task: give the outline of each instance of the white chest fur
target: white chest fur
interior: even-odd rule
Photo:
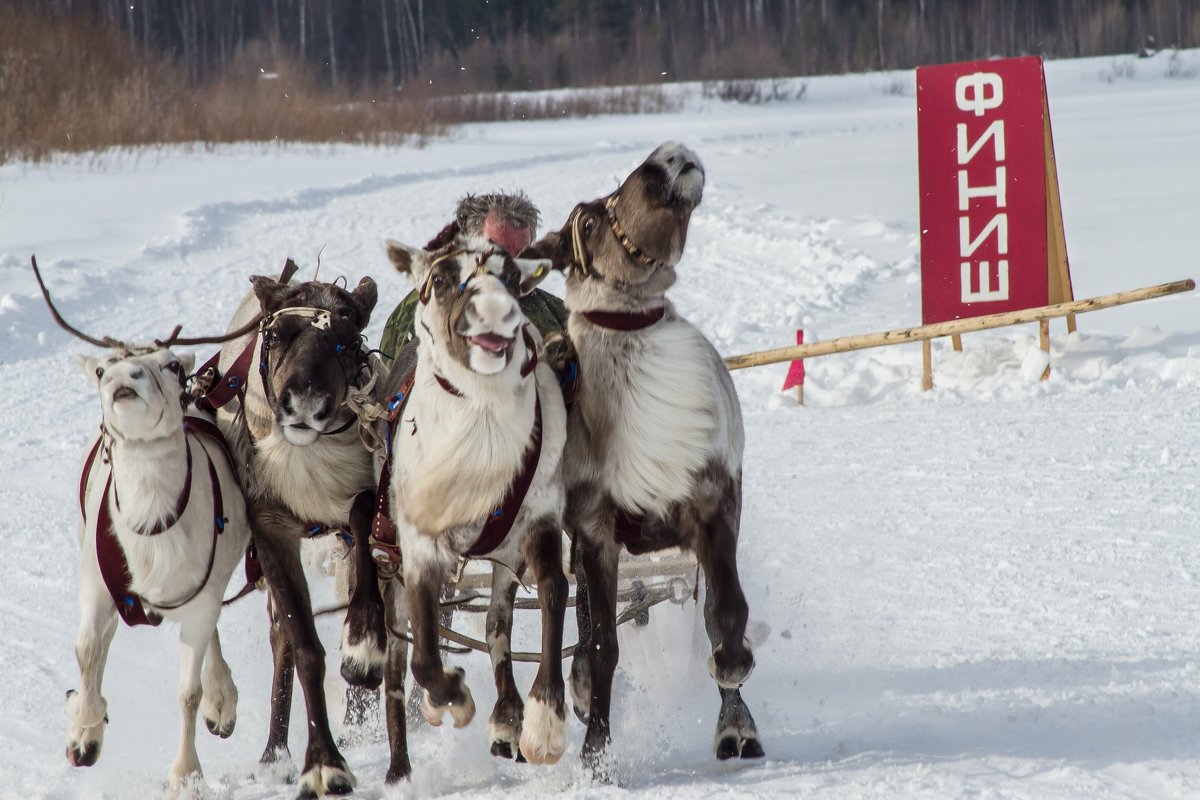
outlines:
[[[740,466],[742,432],[735,394],[714,349],[695,328],[682,319],[670,317],[642,331],[616,332],[598,329],[572,315],[571,334],[578,348],[582,374],[580,413],[587,429],[591,463],[596,475],[618,503],[632,511],[660,512],[691,494],[696,474],[715,457],[735,470]]]

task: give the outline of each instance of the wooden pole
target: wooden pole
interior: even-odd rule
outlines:
[[[963,348],[961,334],[955,334],[951,336],[952,342],[952,347],[955,352],[962,352]]]
[[[1049,380],[1051,370],[1049,361],[1050,347],[1049,324],[1049,319],[1041,319],[1039,322],[1039,329],[1040,347],[1046,353],[1047,359],[1047,363],[1040,378],[1041,382]]]
[[[733,370],[868,348],[925,340],[952,335],[990,329],[1099,310],[1125,304],[1195,290],[1195,282],[1189,279],[1165,284],[1036,308],[955,320],[910,328],[857,335],[727,357],[725,361],[726,368]]]
[[[926,339],[922,341],[923,364],[923,378],[922,385],[924,391],[929,391],[933,389],[932,366],[932,343],[930,339]]]

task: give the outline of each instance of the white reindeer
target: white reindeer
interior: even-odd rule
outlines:
[[[393,369],[392,382],[401,386],[392,442],[392,499],[412,634],[414,678],[425,689],[422,713],[432,725],[441,725],[447,711],[458,728],[469,723],[476,710],[461,669],[444,669],[437,647],[438,590],[461,557],[485,557],[504,566],[495,567],[486,630],[498,695],[488,726],[492,754],[512,758],[522,755],[531,763],[555,763],[565,750],[565,698],[561,653],[567,586],[561,563],[563,485],[560,471],[566,416],[560,388],[551,368],[537,358],[542,339],[520,310],[517,296],[530,290],[549,269],[549,262],[515,259],[486,242],[454,243],[431,253],[388,241],[388,253],[394,265],[421,287],[416,323],[419,343],[415,369],[405,378]],[[513,680],[510,646],[515,578],[531,565],[542,605],[542,658],[528,701],[523,703]]]
[[[199,708],[211,733],[228,738],[235,726],[238,692],[222,653],[216,628],[224,591],[247,546],[250,534],[243,497],[219,432],[211,418],[189,409],[183,382],[195,362],[192,355],[178,355],[163,345],[133,350],[111,339],[95,340],[66,325],[51,304],[55,318],[71,332],[115,352],[105,358],[77,357],[81,366],[100,391],[102,419],[99,432],[89,445],[80,484],[81,513],[79,583],[80,625],[74,646],[81,674],[81,689],[67,692],[67,758],[73,766],[93,766],[100,755],[108,709],[101,690],[107,655],[121,616],[129,624],[158,624],[164,618],[179,623],[182,652],[178,689],[182,716],[179,750],[167,776],[172,792],[202,773],[195,745],[195,716]],[[170,341],[209,342],[213,339],[177,340],[178,328]]]

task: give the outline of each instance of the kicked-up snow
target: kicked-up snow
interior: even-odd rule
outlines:
[[[768,751],[765,761],[717,763],[710,752],[718,704],[694,604],[656,606],[648,628],[623,627],[613,717],[617,786],[591,784],[576,763],[584,727],[569,718],[567,755],[556,767],[534,768],[489,757],[483,717],[464,730],[412,729],[413,782],[388,790],[384,738],[344,748],[363,797],[491,796],[929,798],[1200,798],[1200,296],[1193,293],[1080,316],[1078,334],[1052,322],[1052,379],[1041,383],[1035,324],[966,336],[962,354],[934,343],[935,391],[920,391],[920,346],[891,347],[810,360],[804,408],[780,391],[786,364],[734,373],[747,424],[745,498],[739,564],[758,638],[757,668],[744,689]],[[0,168],[0,506],[6,521],[0,584],[0,798],[158,798],[177,735],[178,631],[121,628],[114,641],[104,684],[110,720],[99,764],[75,770],[65,760],[64,692],[79,685],[74,655],[77,491],[82,448],[98,423],[99,403],[71,356],[83,346],[51,323],[27,263],[35,252],[65,316],[90,333],[149,340],[184,322],[186,336],[222,330],[253,275],[277,273],[288,255],[323,278],[375,276],[382,299],[368,332],[376,342],[388,311],[410,289],[384,257],[385,237],[421,244],[445,223],[462,193],[523,188],[543,211],[543,230],[561,225],[575,202],[605,193],[663,139],[682,139],[703,157],[709,176],[672,299],[728,355],[790,344],[799,326],[811,341],[920,323],[914,76],[912,72],[807,79],[804,99],[759,106],[722,105],[688,86],[678,114],[470,126],[423,149],[237,147],[112,153]],[[1200,274],[1194,242],[1200,221],[1200,52],[1048,63],[1047,76],[1075,297],[1084,298]],[[225,611],[219,628],[240,694],[237,730],[229,741],[198,733],[206,796],[244,800],[293,797],[295,787],[255,770],[267,727],[270,666],[264,596],[256,594]],[[321,619],[334,726],[340,721],[339,620]],[[458,655],[482,710],[494,700],[488,660]],[[520,612],[513,648],[537,648],[537,615]],[[305,716],[296,692],[290,752],[303,763]],[[332,583],[313,567],[317,606],[332,601]],[[527,687],[533,670],[519,664],[518,683]]]

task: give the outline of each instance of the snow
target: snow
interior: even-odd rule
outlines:
[[[464,730],[413,729],[413,782],[385,790],[386,744],[346,748],[362,797],[499,796],[688,797],[1200,797],[1200,446],[1200,296],[1191,293],[1081,316],[1076,335],[1052,323],[1051,380],[1042,383],[1036,325],[965,336],[964,353],[935,342],[935,391],[920,391],[920,347],[909,345],[825,357],[809,362],[804,408],[780,391],[786,364],[735,373],[748,434],[740,568],[753,616],[768,633],[745,691],[769,756],[762,762],[716,763],[710,750],[717,708],[693,605],[655,607],[649,627],[623,629],[613,717],[618,786],[592,785],[576,764],[583,726],[568,720],[568,757],[551,769],[504,763],[486,754],[486,712],[494,697],[485,656],[462,656],[481,716]],[[66,317],[88,332],[147,340],[183,321],[186,335],[222,330],[253,273],[275,273],[290,254],[309,275],[321,253],[321,277],[375,275],[383,298],[368,333],[376,341],[387,313],[409,288],[384,259],[384,237],[420,244],[440,228],[463,192],[522,188],[541,206],[545,227],[560,225],[575,202],[606,192],[662,139],[682,139],[702,155],[709,175],[704,202],[695,215],[674,301],[727,355],[786,345],[803,326],[808,341],[920,323],[916,147],[912,72],[807,79],[803,100],[758,106],[726,105],[681,86],[682,110],[672,114],[469,126],[424,148],[233,147],[116,152],[0,167],[0,494],[9,549],[0,584],[0,797],[157,797],[178,739],[177,638],[169,628],[118,632],[104,683],[111,721],[98,765],[75,771],[64,760],[63,691],[75,687],[75,494],[82,447],[98,420],[98,402],[72,360],[78,344],[51,324],[27,264],[35,252]],[[1196,276],[1193,246],[1200,193],[1200,52],[1144,59],[1108,58],[1048,63],[1047,75],[1075,295],[1081,298]],[[209,797],[290,798],[295,787],[252,775],[265,736],[270,672],[264,602],[257,594],[227,610],[219,626],[242,701],[233,739],[199,738]],[[322,618],[333,719],[340,728],[337,620]],[[518,616],[515,648],[536,648],[536,619]],[[290,751],[302,761],[304,716],[297,691]],[[331,580],[313,577],[318,606],[332,598]]]

